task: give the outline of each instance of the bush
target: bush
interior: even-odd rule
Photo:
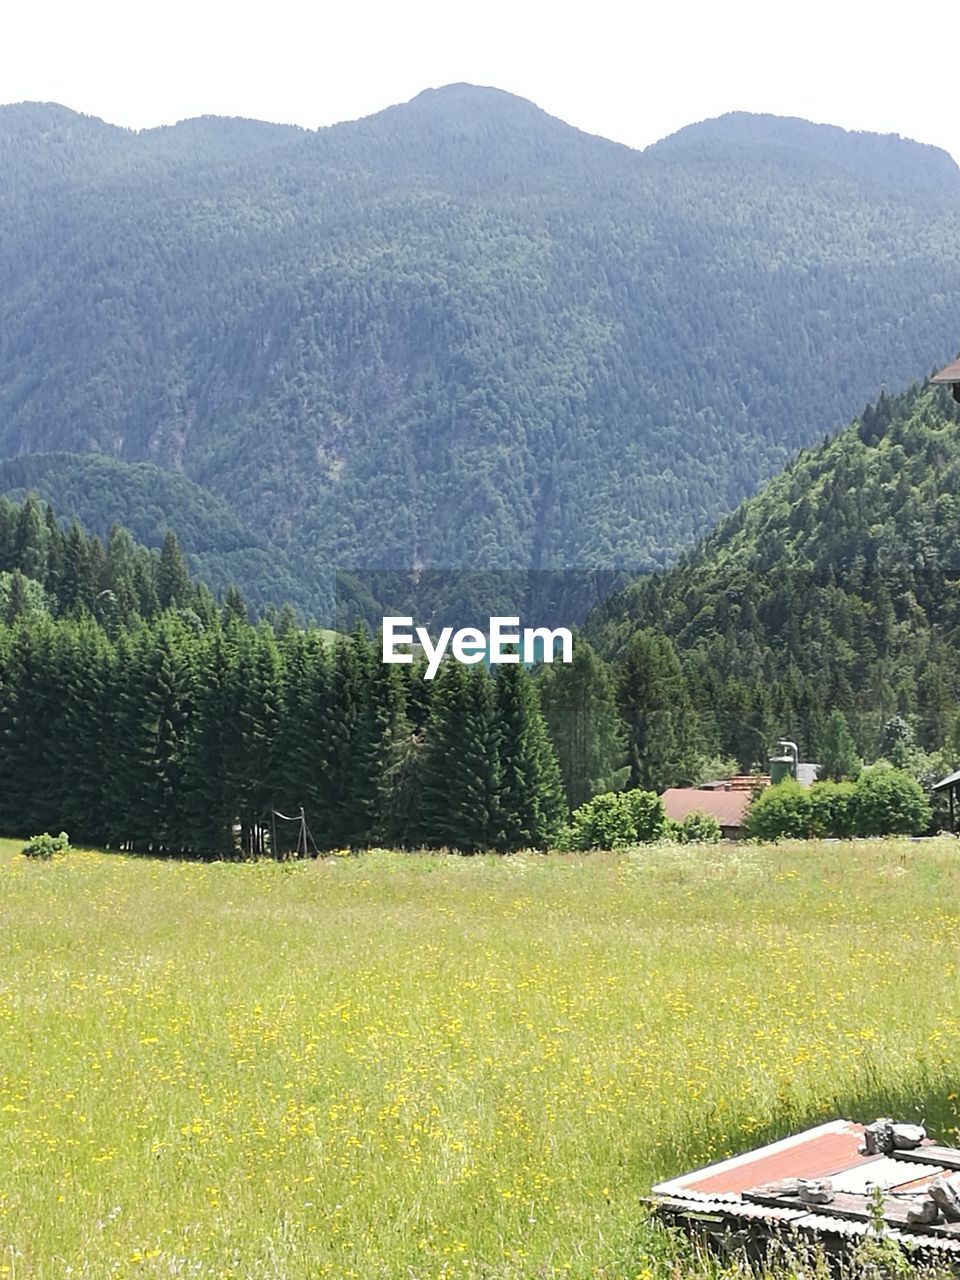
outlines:
[[[660,839],[666,829],[666,819],[661,800],[655,793],[637,789],[631,791],[602,793],[579,807],[573,814],[571,823],[561,842],[563,847],[573,850],[610,849],[638,843],[647,843]]]
[[[762,840],[776,840],[784,837],[807,838],[811,829],[811,808],[810,793],[794,780],[788,779],[764,789],[752,802],[745,818],[745,829],[748,836]]]
[[[896,834],[920,835],[928,828],[932,815],[931,806],[919,783],[902,771],[887,765],[876,765],[862,772],[854,787],[855,793],[853,804],[856,834],[864,836],[879,836]]]
[[[854,834],[856,829],[856,786],[850,782],[825,781],[814,784],[810,789],[810,833],[817,837],[830,837],[848,838]]]
[[[760,840],[776,840],[783,837],[834,836],[842,838],[922,834],[929,826],[932,814],[931,806],[921,786],[913,778],[888,764],[879,764],[862,772],[856,783],[819,782],[807,790],[789,779],[768,788],[755,799],[747,814],[745,823],[747,834]]]
[[[662,801],[656,793],[638,788],[621,793],[632,823],[632,842],[649,843],[663,838],[667,821]]]
[[[685,816],[680,827],[679,838],[684,843],[717,843],[721,840],[722,834],[720,823],[714,816],[698,811],[692,811]]]
[[[21,852],[24,856],[44,860],[48,860],[58,853],[67,852],[69,848],[69,839],[67,833],[62,831],[59,835],[55,837],[45,832],[39,835],[32,836]]]

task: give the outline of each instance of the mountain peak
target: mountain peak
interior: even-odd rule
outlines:
[[[955,195],[960,188],[960,170],[950,155],[942,149],[894,134],[848,130],[835,125],[815,123],[802,118],[736,111],[687,126],[646,149],[646,155],[670,156],[700,152],[705,159],[722,161],[732,155],[782,159],[792,157],[800,164],[814,162],[828,165],[901,194],[912,191],[948,191]]]

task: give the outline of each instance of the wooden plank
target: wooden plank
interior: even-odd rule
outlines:
[[[935,1164],[947,1169],[960,1170],[960,1148],[932,1145],[924,1145],[911,1150],[896,1150],[891,1154],[894,1159],[926,1164]]]
[[[796,1193],[789,1194],[787,1188],[795,1184],[782,1182],[763,1185],[742,1193],[744,1200],[767,1206],[793,1209],[804,1208],[811,1214],[817,1213],[859,1221],[871,1221],[873,1214],[869,1196],[838,1192],[829,1204],[821,1205],[804,1204]],[[960,1223],[946,1224],[919,1224],[908,1221],[909,1199],[883,1197],[883,1218],[888,1225],[919,1234],[928,1234],[960,1240]]]

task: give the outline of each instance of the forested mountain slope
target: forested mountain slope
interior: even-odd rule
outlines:
[[[175,529],[191,571],[221,597],[230,587],[242,582],[246,600],[257,609],[271,603],[296,600],[307,611],[323,607],[322,596],[310,589],[297,555],[272,546],[266,536],[247,527],[227,503],[180,474],[147,462],[127,463],[103,454],[52,453],[0,459],[0,492],[19,503],[32,493],[51,505],[62,522],[76,521],[105,543],[114,524],[120,525],[145,547],[160,548],[168,530]]]
[[[671,572],[639,580],[592,613],[586,632],[609,658],[618,658],[638,628],[651,627],[667,633],[679,652],[708,746],[751,763],[781,734],[796,735],[812,759],[822,747],[827,717],[835,707],[845,712],[861,752],[880,754],[884,724],[899,716],[928,751],[941,748],[955,730],[960,672],[960,410],[945,389],[926,385],[894,397],[883,395],[833,440],[803,454],[758,495],[744,503]]]
[[[839,426],[879,385],[900,386],[954,354],[960,332],[960,172],[944,153],[917,144],[768,117],[735,115],[687,129],[642,153],[578,132],[507,93],[456,84],[362,120],[313,132],[214,117],[134,134],[51,105],[0,108],[0,456],[98,453],[176,471],[210,493],[288,565],[276,593],[318,612],[333,568],[662,566],[778,468],[794,449]],[[201,567],[213,582],[235,579],[254,596],[260,564],[237,559],[230,522]],[[60,462],[58,483],[76,492],[102,478],[80,469],[70,482]]]

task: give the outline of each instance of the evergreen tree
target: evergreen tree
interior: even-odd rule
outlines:
[[[699,748],[696,718],[676,652],[670,640],[660,632],[640,629],[629,641],[621,666],[618,690],[620,712],[626,727],[630,787],[660,792],[671,786],[689,785],[696,773]]]
[[[249,611],[240,592],[235,586],[231,585],[226,594],[222,615],[222,623],[225,628],[229,626],[231,622],[239,622],[245,624],[249,623]]]
[[[59,599],[65,567],[66,539],[57,522],[55,513],[52,506],[48,504],[45,509],[44,516],[46,552],[46,567],[44,585],[47,591],[55,599]]]
[[[339,638],[333,652],[327,720],[322,741],[322,816],[315,833],[316,839],[327,847],[362,847],[368,836],[370,782],[366,767],[370,746],[366,733],[368,680],[372,655],[368,639],[360,633],[348,638]]]
[[[856,752],[855,745],[845,715],[839,708],[835,708],[828,717],[820,742],[818,762],[820,766],[818,777],[823,780],[831,780],[835,782],[856,778],[863,764]]]
[[[13,547],[14,557],[12,568],[18,568],[27,577],[42,583],[45,579],[46,561],[45,533],[43,518],[39,502],[33,494],[29,494],[20,509],[15,530]]]
[[[172,531],[168,530],[164,537],[156,579],[156,593],[161,608],[183,607],[188,603],[189,589],[189,578],[185,561],[177,537]]]
[[[416,771],[416,745],[406,713],[406,685],[399,666],[373,662],[368,677],[368,696],[364,714],[359,763],[363,784],[358,802],[365,806],[367,823],[371,838],[379,843],[403,845],[406,841],[415,803]]]
[[[499,824],[502,830],[503,849],[510,850],[527,847],[546,848],[557,835],[566,813],[560,770],[540,706],[536,688],[523,664],[502,666],[496,682],[496,720],[500,743],[500,805]]]
[[[192,719],[184,757],[182,809],[190,847],[201,854],[220,857],[233,857],[236,851],[233,827],[239,812],[239,798],[232,782],[229,764],[233,740],[230,733],[230,708],[227,692],[230,658],[224,634],[217,625],[199,641],[195,663],[196,677]]]
[[[626,781],[624,729],[618,713],[614,686],[606,666],[586,640],[578,636],[574,644],[573,661],[569,664],[552,664],[543,666],[538,682],[541,704],[560,765],[568,808],[575,809],[598,793],[619,789]]]
[[[110,707],[114,678],[112,647],[101,629],[88,618],[77,624],[65,623],[59,627],[60,653],[58,688],[61,706],[57,787],[63,798],[61,825],[77,843],[100,843],[106,841],[108,826],[105,809],[111,786],[108,767],[110,731]]]
[[[264,853],[266,833],[271,825],[271,816],[282,787],[279,771],[279,740],[282,691],[279,653],[272,630],[265,626],[255,629],[234,623],[227,630],[231,659],[227,669],[226,702],[230,740],[227,769],[241,830],[241,849],[245,856],[255,857]]]
[[[492,681],[484,665],[467,668],[456,662],[443,663],[435,682],[424,750],[415,843],[457,849],[470,853],[503,846],[500,806],[501,775],[499,738]]]
[[[0,726],[0,828],[11,835],[57,829],[60,806],[58,725],[59,719],[57,627],[48,617],[18,622],[11,635],[6,663],[6,684],[4,713]]]

